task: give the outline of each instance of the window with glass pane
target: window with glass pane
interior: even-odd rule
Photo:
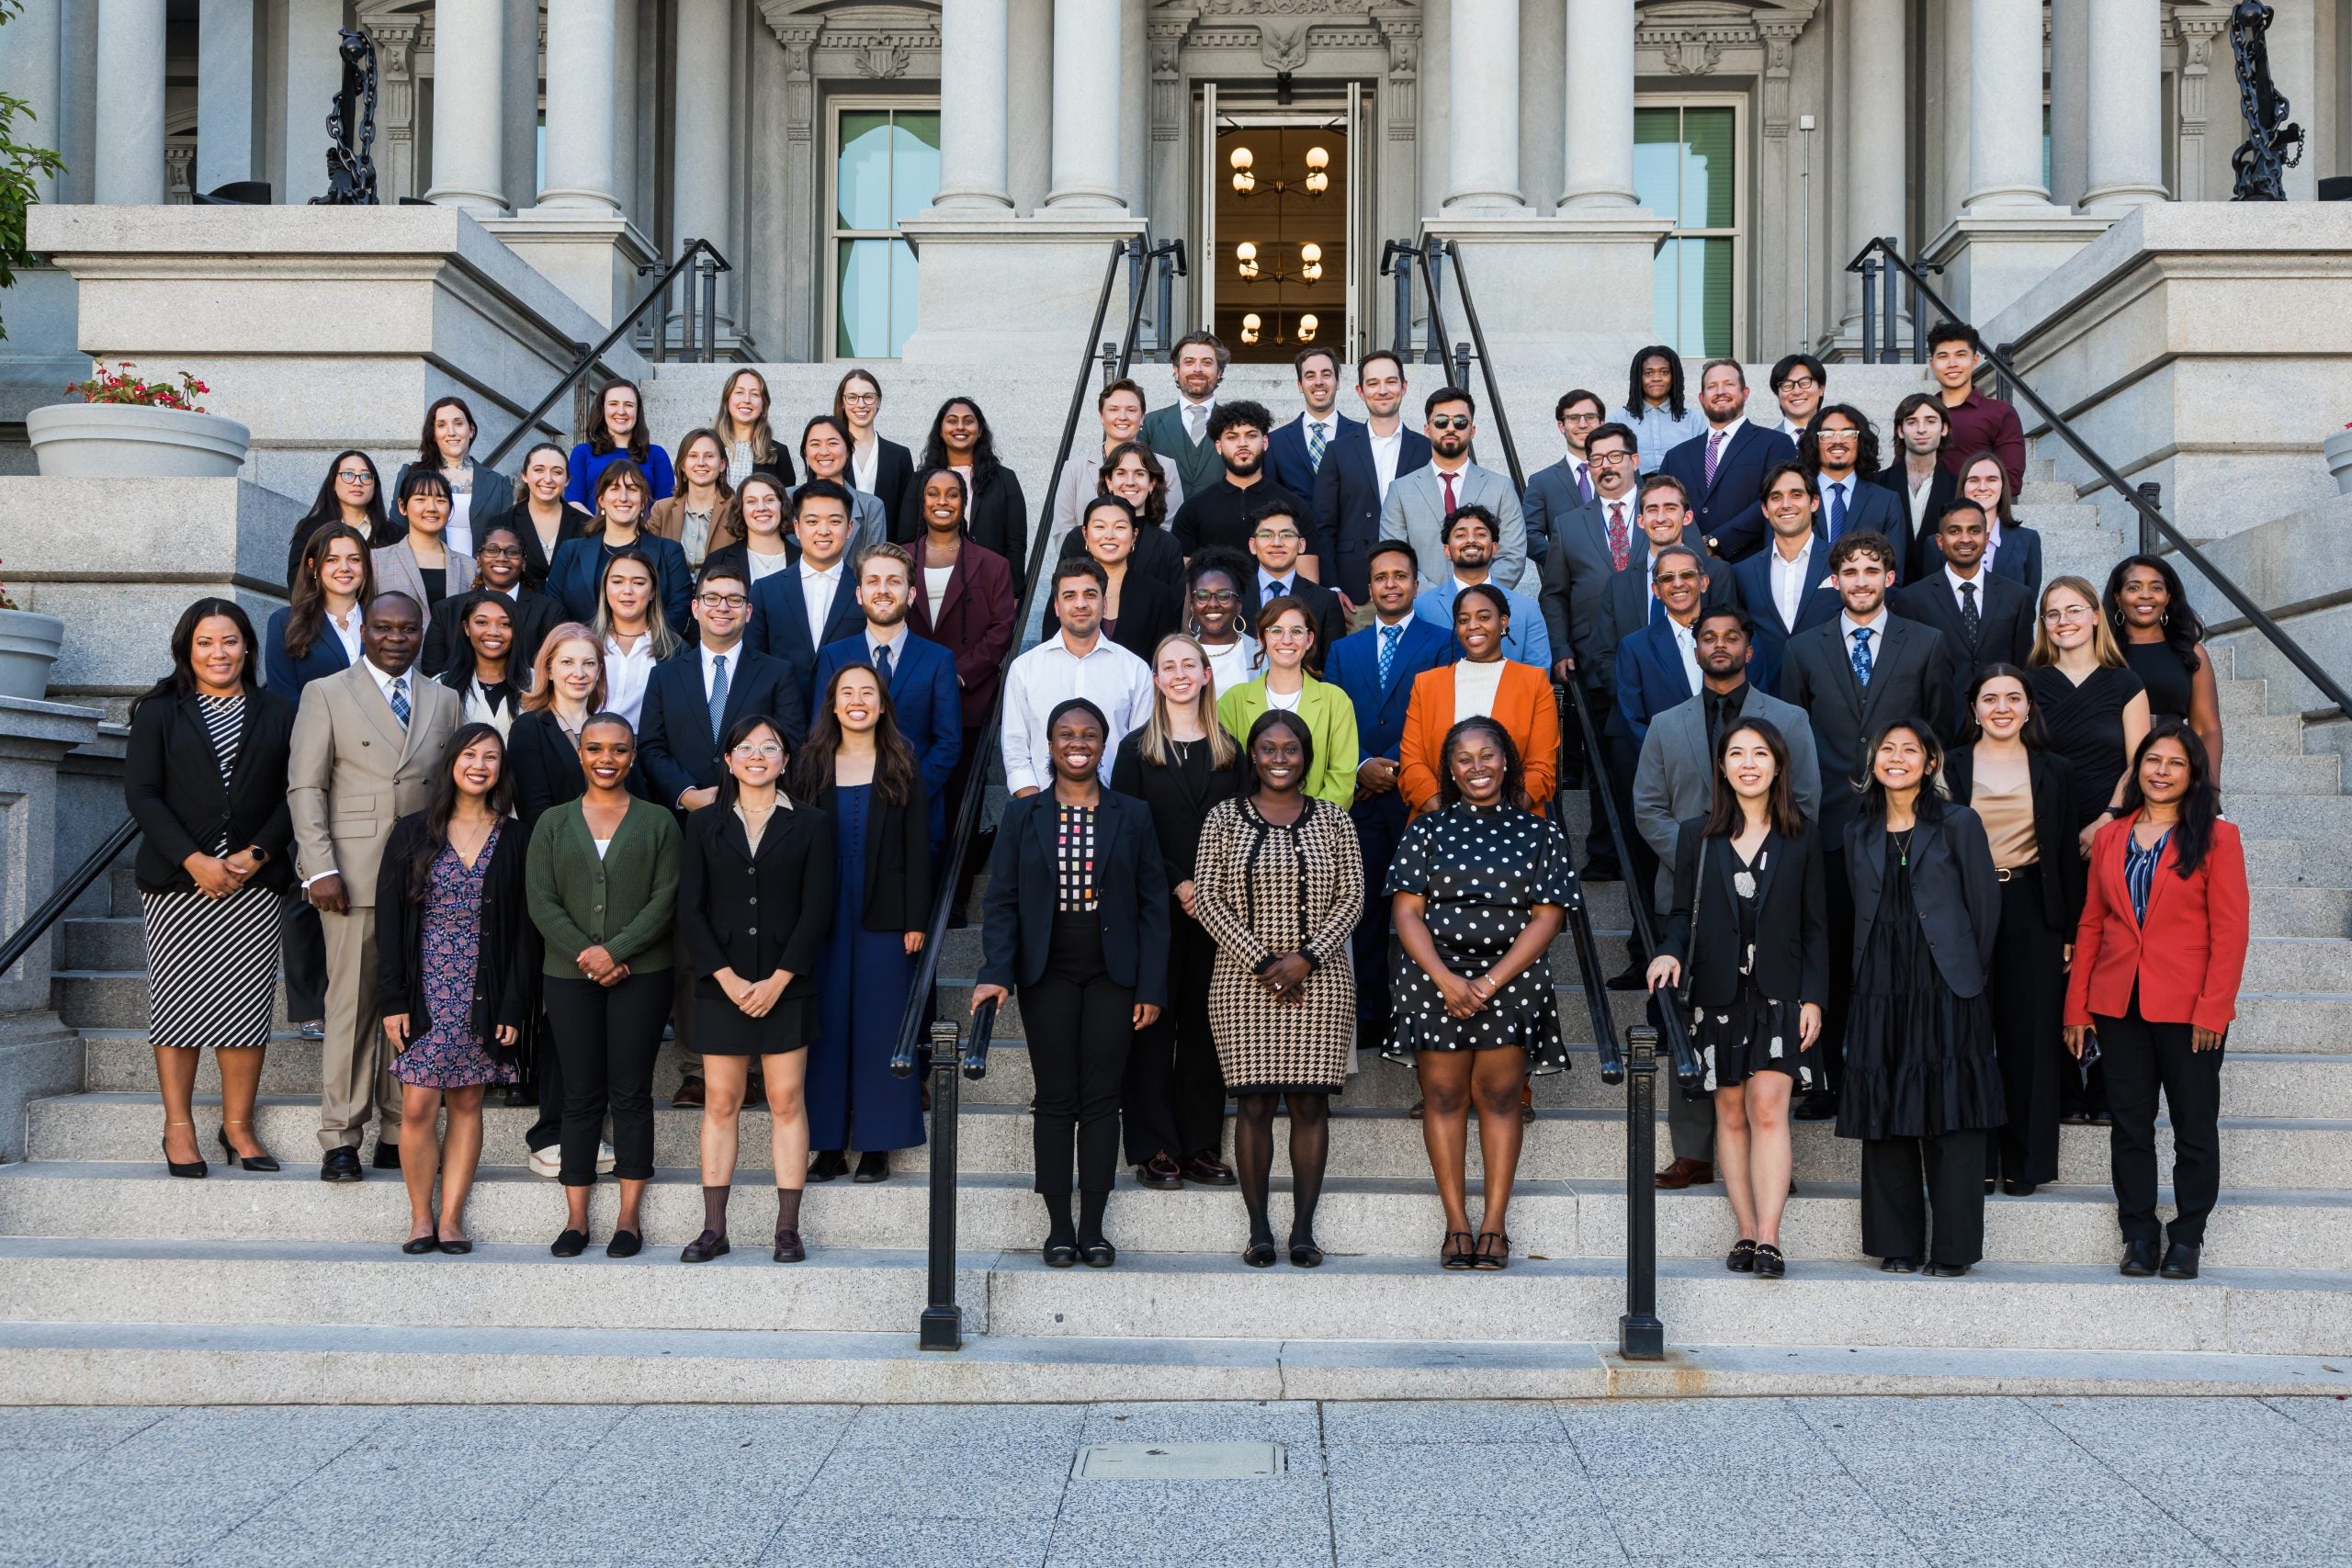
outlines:
[[[934,107],[846,107],[838,116],[831,232],[835,297],[834,353],[841,357],[896,358],[915,322],[917,294],[916,261],[912,249],[897,232],[899,222],[929,206],[939,179],[939,113]]]
[[[1686,355],[1727,356],[1734,352],[1739,214],[1736,109],[1731,105],[1643,106],[1635,109],[1635,185],[1643,206],[1672,219],[1675,226],[1655,262],[1655,320],[1660,337]]]

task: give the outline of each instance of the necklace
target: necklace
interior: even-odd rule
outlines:
[[[1915,829],[1907,829],[1898,832],[1890,831],[1890,837],[1897,850],[1900,866],[1907,868],[1909,863],[1909,851]]]

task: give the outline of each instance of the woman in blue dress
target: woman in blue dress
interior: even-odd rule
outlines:
[[[844,665],[828,682],[803,747],[792,761],[790,794],[821,810],[832,821],[835,864],[834,915],[823,961],[818,1038],[809,1046],[805,1093],[814,1156],[807,1179],[824,1182],[848,1173],[845,1150],[861,1152],[854,1179],[876,1183],[888,1177],[888,1152],[923,1144],[920,1077],[896,1077],[888,1066],[913,979],[932,900],[927,803],[913,751],[899,733],[887,692],[871,664]]]

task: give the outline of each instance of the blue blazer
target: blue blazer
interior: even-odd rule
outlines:
[[[264,637],[264,682],[268,689],[292,702],[298,702],[303,686],[312,681],[347,669],[349,661],[341,640],[330,627],[323,627],[306,656],[297,661],[286,648],[286,633],[291,612],[290,606],[282,606],[270,615]]]
[[[961,754],[962,707],[954,656],[945,647],[905,630],[893,651],[894,669],[888,686],[895,721],[917,760],[928,803],[929,836],[934,844],[944,843],[946,784]],[[863,625],[848,637],[828,643],[818,654],[812,675],[812,690],[822,691],[835,672],[845,666],[869,661]]]
[[[1784,650],[1791,637],[1838,616],[1842,604],[1836,589],[1820,586],[1828,579],[1829,545],[1817,528],[1814,536],[1806,561],[1805,581],[1809,585],[1801,600],[1796,626],[1783,626],[1771,590],[1770,570],[1775,551],[1769,547],[1731,568],[1740,600],[1753,624],[1754,656],[1749,666],[1749,681],[1768,695],[1780,696],[1779,679]]]
[[[550,561],[545,592],[560,605],[567,618],[593,625],[598,605],[602,572],[610,553],[602,543],[601,529],[596,536],[562,539]],[[656,573],[656,589],[671,630],[688,639],[695,634],[690,613],[693,574],[680,546],[674,541],[641,532],[634,546],[653,558]]]
[[[1763,475],[1774,464],[1795,457],[1795,446],[1784,433],[1750,423],[1744,423],[1721,454],[1713,487],[1704,482],[1706,444],[1712,433],[1703,433],[1668,451],[1660,469],[1681,481],[1694,501],[1702,535],[1712,542],[1713,552],[1734,563],[1762,548],[1770,533],[1760,506]]]
[[[1415,676],[1453,662],[1458,658],[1451,633],[1417,615],[1406,619],[1387,685],[1379,682],[1378,623],[1338,640],[1326,664],[1325,681],[1340,688],[1354,704],[1361,760],[1377,756],[1397,761]]]
[[[814,714],[816,704],[816,668],[820,648],[861,632],[865,616],[856,601],[851,571],[844,561],[833,600],[823,622],[821,637],[814,643],[809,639],[807,609],[797,565],[773,573],[752,589],[752,618],[743,645],[781,660],[791,669],[803,713]]]
[[[2001,544],[1990,568],[1994,574],[2019,583],[2035,602],[2033,615],[2039,616],[2039,596],[2042,582],[2042,543],[2038,532],[2028,525],[2005,525]],[[1930,565],[1939,570],[1941,562],[1939,555]]]
[[[1265,466],[1273,481],[1300,498],[1312,498],[1319,470],[1309,460],[1304,412],[1270,432]],[[1332,449],[1351,428],[1360,428],[1362,423],[1334,411],[1333,429],[1325,452],[1325,463],[1329,461]],[[1312,543],[1312,519],[1301,519],[1301,525],[1309,532]]]
[[[1696,694],[1690,684],[1676,641],[1667,622],[1655,620],[1621,640],[1615,662],[1617,695],[1611,722],[1638,746],[1645,738],[1652,719]]]
[[[1902,564],[1912,560],[1911,527],[1907,500],[1856,472],[1849,483],[1849,494],[1844,529],[1838,536],[1860,531],[1877,532],[1888,540],[1894,549],[1899,573],[1907,581],[1909,574],[1902,570]],[[1823,503],[1816,516],[1816,534],[1833,545],[1837,540],[1829,536],[1829,498],[1825,489]],[[1769,535],[1763,543],[1769,547]]]
[[[1352,603],[1363,604],[1369,598],[1369,555],[1380,540],[1380,521],[1383,501],[1366,425],[1349,422],[1333,440],[1314,479],[1310,507],[1315,514],[1314,545],[1324,584],[1344,592]],[[1425,435],[1408,428],[1402,430],[1396,479],[1429,465],[1431,448]],[[1432,570],[1432,562],[1419,563],[1425,576]]]
[[[711,787],[718,782],[721,764],[708,718],[698,645],[690,645],[656,666],[649,678],[638,725],[639,771],[647,778],[649,797],[673,808],[686,789]],[[786,746],[797,746],[806,731],[806,712],[786,665],[740,644],[729,659],[729,690],[720,727],[720,735],[747,715],[766,714],[783,726]]]

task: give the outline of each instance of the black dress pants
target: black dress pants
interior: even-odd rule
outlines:
[[[1365,906],[1351,937],[1355,976],[1357,1021],[1385,1030],[1390,1021],[1389,945],[1391,931],[1391,900],[1385,890],[1386,874],[1408,820],[1408,812],[1400,794],[1393,790],[1359,802],[1349,813],[1359,841],[1365,891]],[[1201,1002],[1205,1016],[1205,994]]]
[[[1860,1205],[1863,1252],[1870,1257],[1927,1257],[1929,1261],[1956,1265],[1974,1265],[1983,1256],[1984,1201],[1983,1182],[1988,1132],[1969,1130],[1931,1136],[1861,1140]]]
[[[1822,855],[1826,905],[1829,971],[1821,1041],[1822,1089],[1833,1095],[1843,1083],[1842,1036],[1852,991],[1854,910],[1843,850],[1825,848]]]
[[[1020,988],[1035,1088],[1033,1103],[1035,1191],[1052,1198],[1070,1195],[1074,1145],[1080,1191],[1108,1194],[1114,1185],[1119,1143],[1119,1095],[1131,1049],[1134,991],[1113,981],[1103,967],[1099,915],[1064,912],[1056,914],[1046,968],[1037,982]]]
[[[288,1016],[297,1023],[322,1021],[326,1016],[327,964],[324,934],[319,912],[299,886],[290,891],[281,917],[281,957],[288,988],[287,1008]]]
[[[1611,734],[1604,741],[1608,782],[1626,839],[1626,857],[1621,866],[1630,899],[1647,899],[1654,905],[1659,859],[1634,826],[1633,792],[1640,754],[1640,744],[1628,736]],[[1640,950],[1638,935],[1628,937],[1629,960],[1637,966],[1645,964],[1652,955]],[[1601,841],[1609,842],[1605,818],[1601,825]],[[1597,799],[1592,805],[1597,817],[1604,809]],[[1660,923],[1652,919],[1654,933]]]
[[[1584,744],[1582,731],[1572,710],[1564,716],[1562,728],[1566,742],[1563,755],[1574,759],[1577,772],[1577,785],[1570,786],[1563,773],[1563,787],[1582,787],[1589,793],[1589,818],[1585,843],[1585,866],[1615,864],[1617,857],[1598,792],[1607,786],[1610,775],[1605,754],[1594,755]],[[1606,721],[1612,699],[1593,685],[1584,687],[1587,708],[1598,725]]]
[[[1226,1089],[1209,1026],[1207,996],[1216,950],[1212,937],[1171,901],[1168,974],[1170,1003],[1149,1027],[1133,1032],[1125,1068],[1123,1101],[1126,1161],[1138,1167],[1163,1151],[1180,1163],[1196,1154],[1216,1158],[1222,1147]]]
[[[663,969],[636,974],[608,987],[585,979],[548,977],[545,982],[546,1008],[555,1033],[563,1087],[560,1183],[568,1187],[594,1185],[599,1141],[609,1111],[616,1179],[650,1179],[653,1173],[654,1127],[651,1090],[654,1066],[673,999],[673,972]]]
[[[2154,1125],[2160,1088],[2173,1129],[2175,1148],[2173,1179],[2177,1213],[2167,1233],[2170,1242],[2199,1247],[2220,1188],[2218,1122],[2221,1073],[2226,1047],[2201,1052],[2192,1050],[2193,1031],[2189,1023],[2151,1022],[2141,1017],[2136,986],[2126,1016],[2095,1016],[2114,1119],[2110,1133],[2111,1163],[2121,1232],[2126,1242],[2165,1239],[2155,1213],[2158,1184]]]
[[[564,1108],[562,1062],[555,1043],[555,1032],[543,1006],[530,1023],[529,1058],[532,1065],[531,1080],[537,1095],[537,1116],[524,1135],[526,1148],[534,1153],[560,1143]]]
[[[2007,1105],[2007,1122],[1988,1147],[1987,1177],[2037,1184],[2056,1181],[2059,1157],[2060,1084],[2078,1068],[2064,1045],[2062,1024],[2065,987],[2063,950],[2074,933],[2055,931],[2046,920],[2041,867],[2017,867],[2000,888],[2000,914],[1990,972],[1989,1005]]]

